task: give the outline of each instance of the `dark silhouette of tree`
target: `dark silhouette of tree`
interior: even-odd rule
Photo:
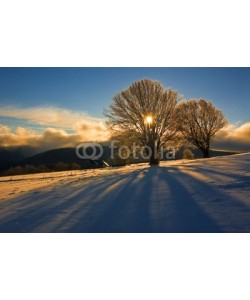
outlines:
[[[25,174],[24,170],[25,169],[19,166],[15,166],[17,167],[12,167],[6,171],[5,171],[3,175],[6,176],[18,175],[22,175]]]
[[[80,170],[81,166],[80,168],[80,165],[74,162],[72,163],[70,163],[69,168],[69,170]]]
[[[49,170],[47,166],[43,164],[42,164],[40,165],[36,168],[36,169],[38,173],[44,173],[49,172]]]
[[[178,93],[170,88],[164,89],[161,83],[157,81],[146,79],[132,83],[130,87],[122,91],[113,97],[113,101],[108,110],[105,111],[105,114],[108,119],[106,123],[112,133],[114,138],[123,142],[128,145],[134,142],[140,143],[143,147],[147,146],[148,155],[150,156],[150,165],[159,164],[159,151],[160,147],[166,145],[167,142],[174,139],[177,134],[177,127],[175,110],[178,100]]]
[[[24,173],[25,174],[29,174],[36,173],[36,168],[32,165],[25,165],[24,169],[23,167]]]
[[[201,150],[205,159],[209,157],[210,144],[213,138],[216,133],[221,129],[227,125],[227,121],[222,111],[218,109],[209,101],[202,99],[197,100],[193,99],[186,102],[183,102],[178,105],[177,113],[179,121],[179,128],[185,139]]]
[[[63,162],[58,162],[55,167],[55,171],[67,171],[69,168],[68,164],[67,164]]]

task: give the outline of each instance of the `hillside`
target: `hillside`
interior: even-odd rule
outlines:
[[[77,157],[75,148],[61,148],[59,149],[55,149],[46,151],[35,155],[24,159],[14,163],[13,166],[20,166],[31,165],[35,166],[44,165],[48,167],[49,168],[53,168],[55,167],[57,163],[62,162],[67,164],[76,163],[83,169],[86,169],[96,167],[98,162],[98,166],[101,167],[105,165],[106,164],[103,164],[102,160],[97,160],[94,162],[90,159],[81,159]]]
[[[119,168],[102,169],[83,171],[54,173],[20,176],[14,178],[4,177],[0,180],[1,197],[0,202],[0,232],[250,232],[250,154],[245,154],[190,161],[184,160],[168,162],[164,162],[158,167],[150,167],[146,164],[135,165]]]
[[[89,160],[85,160],[79,159],[76,155],[76,148],[62,148],[50,150],[40,153],[38,149],[29,147],[17,147],[15,148],[7,148],[9,149],[0,148],[0,172],[8,169],[12,166],[19,166],[32,165],[36,166],[43,165],[47,166],[49,168],[54,168],[58,162],[63,162],[67,164],[76,163],[80,165],[84,169],[93,167],[93,163]],[[116,159],[115,163],[111,158],[110,160],[111,151],[107,143],[103,145],[103,154],[100,160],[106,161],[111,165],[121,165],[125,164],[125,161]],[[211,157],[236,154],[234,152],[214,150],[210,150]],[[191,149],[197,159],[202,157],[201,152],[197,149]],[[180,149],[176,154],[176,159],[182,159],[184,149]],[[100,167],[102,164],[100,161]]]
[[[71,163],[77,163],[83,168],[89,168],[93,166],[89,160],[82,160],[77,157],[75,148],[62,148],[60,149],[55,149],[44,152],[31,157],[25,159],[17,163],[17,164],[21,166],[30,165],[38,166],[39,165],[45,165],[49,167],[54,167],[58,162]]]
[[[39,153],[40,152],[38,148],[35,148],[27,146],[22,146],[18,147],[0,147],[0,172],[7,169],[12,166],[18,162],[35,155]]]
[[[229,155],[238,154],[237,152],[222,150],[211,149],[210,151],[210,155],[211,157],[224,156]],[[197,148],[190,148],[190,149],[194,155],[195,158],[202,158],[203,156],[202,152]],[[185,148],[181,148],[176,154],[176,159],[182,159],[183,157],[184,152]]]

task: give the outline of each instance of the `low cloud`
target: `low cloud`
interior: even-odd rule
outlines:
[[[2,125],[0,123],[0,135],[5,134],[11,133],[9,132],[11,131],[10,128],[8,126]]]
[[[49,149],[63,147],[73,147],[82,142],[91,141],[106,141],[109,137],[109,133],[104,124],[104,120],[100,118],[92,117],[84,113],[79,113],[64,109],[52,107],[47,107],[25,108],[24,109],[11,107],[0,107],[0,116],[5,117],[9,117],[26,121],[29,128],[18,127],[12,132],[10,127],[0,124],[0,146],[21,146],[26,145],[43,149]],[[33,124],[43,125],[46,129],[41,134],[31,129]],[[71,133],[68,133],[69,129]]]
[[[45,150],[49,149],[65,147],[74,147],[78,144],[85,141],[91,141],[89,134],[85,135],[80,133],[74,133],[70,134],[66,132],[66,131],[62,129],[48,128],[41,134],[36,133],[32,130],[21,127],[18,127],[15,132],[10,132],[0,133],[0,147],[7,147],[28,146],[37,148]],[[101,135],[99,140],[101,141]]]
[[[22,146],[26,145],[39,148],[44,150],[63,147],[75,147],[78,143],[90,141],[104,141],[109,139],[109,133],[104,124],[104,119],[89,116],[85,113],[76,112],[60,108],[52,107],[19,108],[11,107],[0,107],[0,116],[4,117],[8,117],[25,120],[27,123],[27,127],[17,127],[13,132],[13,129],[3,124],[0,124],[0,147],[18,146]],[[231,124],[217,133],[212,144],[212,148],[236,151],[250,151],[250,121],[240,126]],[[41,134],[33,130],[35,124],[41,125],[46,128]]]
[[[218,132],[215,138],[212,146],[215,148],[228,150],[239,151],[250,151],[250,122],[248,122],[239,126],[238,126],[231,124]]]

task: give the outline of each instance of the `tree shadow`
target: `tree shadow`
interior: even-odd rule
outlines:
[[[0,232],[28,232],[32,231],[39,232],[51,232],[56,224],[67,219],[71,219],[66,216],[71,215],[75,218],[79,212],[82,213],[87,211],[91,206],[95,204],[95,198],[100,194],[108,187],[118,183],[128,176],[126,174],[118,175],[117,174],[112,176],[95,178],[94,184],[92,178],[83,178],[83,187],[78,185],[75,190],[71,185],[68,192],[67,192],[62,195],[60,193],[60,186],[54,187],[52,191],[45,192],[38,189],[16,198],[0,203]]]
[[[249,180],[249,176],[244,175],[240,174],[224,174],[226,173],[222,170],[220,171],[207,168],[202,167],[198,166],[200,167],[189,166],[191,167],[186,167],[187,170],[193,170],[197,172],[202,173],[214,179],[216,179],[218,178],[219,181],[220,177],[220,176],[226,178],[231,181],[240,180]],[[212,177],[216,176],[218,176],[214,178]]]
[[[221,232],[233,230],[237,232],[250,231],[250,223],[244,223],[235,224],[235,219],[231,220],[233,222],[230,226],[230,217],[234,213],[235,203],[240,210],[244,210],[250,216],[249,207],[230,197],[212,186],[185,173],[185,169],[180,169],[174,167],[151,167],[144,169],[132,171],[131,173],[117,175],[85,181],[84,186],[76,185],[75,189],[71,188],[64,195],[60,195],[60,187],[57,187],[58,194],[56,199],[56,191],[44,193],[33,194],[33,200],[29,195],[25,198],[13,200],[9,205],[0,205],[4,212],[0,218],[0,232],[90,232],[94,233],[105,232],[111,233],[120,232],[150,233],[155,232]],[[202,199],[203,190],[207,194],[216,195],[216,200],[227,197],[228,205],[219,201],[215,201],[214,196],[209,199]],[[225,211],[221,211],[222,206]],[[221,219],[221,214],[225,215]],[[225,224],[225,219],[229,220]]]
[[[203,208],[206,213],[210,215],[225,232],[250,232],[250,206],[249,199],[242,197],[235,193],[231,194],[227,189],[222,189],[223,186],[220,181],[216,182],[216,178],[212,177],[219,172],[210,172],[206,173],[204,168],[204,172],[199,167],[195,171],[199,177],[200,173],[207,175],[211,175],[209,182],[205,182],[201,179],[197,179],[197,176],[193,177],[192,175],[187,177],[189,169],[183,168],[178,175],[177,180],[183,185],[187,187],[189,193],[193,194],[193,197],[198,205]],[[247,183],[249,179],[245,176],[239,176],[236,173],[234,180],[235,181],[241,180]],[[223,175],[223,173],[219,173],[219,175]],[[225,187],[229,186],[225,183]]]

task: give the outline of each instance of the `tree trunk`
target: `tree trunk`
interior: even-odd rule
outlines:
[[[150,163],[148,163],[152,166],[153,165],[159,165],[159,161],[160,163],[159,158],[155,158],[151,156],[150,159]]]
[[[152,166],[153,165],[159,165],[160,161],[159,156],[159,151],[157,146],[155,145],[151,147],[151,151],[152,151],[151,153],[150,160],[149,164]]]
[[[210,156],[209,149],[203,149],[202,148],[203,158],[210,158]]]

